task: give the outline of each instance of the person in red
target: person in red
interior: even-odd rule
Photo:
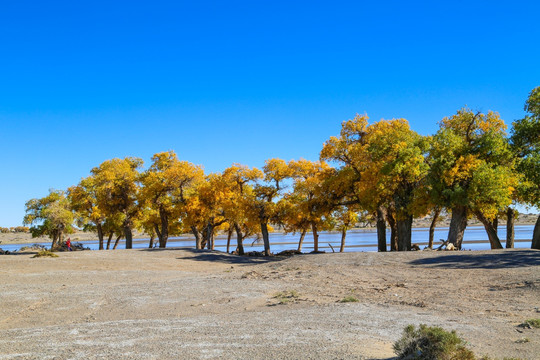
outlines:
[[[66,242],[66,245],[68,249],[68,251],[72,251],[71,245],[71,241],[69,237]]]

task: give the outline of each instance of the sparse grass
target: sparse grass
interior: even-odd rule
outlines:
[[[58,255],[53,252],[49,250],[47,250],[43,249],[45,250],[41,250],[31,258],[48,257],[58,257]]]
[[[402,338],[395,343],[393,347],[395,352],[399,359],[418,360],[429,360],[433,359],[446,360],[475,360],[476,358],[473,352],[465,347],[465,341],[456,335],[455,331],[449,332],[439,327],[429,327],[422,323],[418,329],[414,325],[410,325],[405,328]]]
[[[538,319],[528,319],[518,326],[520,327],[532,329],[530,328],[540,328],[540,318],[536,318]]]
[[[351,295],[345,297],[341,300],[340,301],[341,303],[358,302],[360,301],[355,297]]]
[[[274,298],[278,300],[278,304],[286,304],[292,302],[293,302],[299,297],[299,293],[297,291],[293,290],[288,290],[280,292],[279,292],[273,295],[273,299]]]

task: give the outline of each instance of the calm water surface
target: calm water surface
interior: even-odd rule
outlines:
[[[377,251],[377,238],[375,229],[355,229],[347,232],[345,252],[369,251]],[[482,226],[469,226],[465,232],[463,246],[464,250],[488,250],[490,247],[485,230]],[[285,250],[297,249],[299,235],[274,233],[270,234],[271,252],[276,253]],[[516,225],[515,230],[515,248],[530,248],[534,225]],[[335,232],[321,232],[319,238],[319,249],[328,252],[332,251],[330,244],[338,252],[342,234]],[[195,248],[194,238],[190,236],[168,238],[167,247],[176,247]],[[422,248],[427,245],[428,237],[428,228],[415,228],[412,232],[412,242],[418,244]],[[258,243],[253,239],[246,239],[244,243],[245,251],[260,251],[264,249],[262,243]],[[440,244],[439,239],[447,239],[448,227],[436,228],[435,235],[435,248]],[[307,233],[304,242],[302,252],[309,252],[313,250],[313,241],[311,233]],[[215,248],[222,251],[226,251],[226,237],[218,236],[215,240]],[[133,248],[148,248],[148,239],[134,239]],[[17,251],[24,244],[0,245],[3,250]],[[506,230],[504,226],[499,228],[498,234],[504,247],[506,237]],[[98,250],[98,241],[88,241],[83,244],[93,250]],[[236,240],[234,236],[231,240],[231,251],[236,248]],[[117,248],[124,248],[125,244],[122,240]],[[387,244],[391,233],[387,230]],[[50,246],[50,242],[45,242],[41,245]]]

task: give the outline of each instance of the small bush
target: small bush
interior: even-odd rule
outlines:
[[[274,294],[273,298],[277,299],[279,304],[286,304],[292,301],[294,302],[299,296],[298,292],[294,290],[289,290],[291,291],[285,291]]]
[[[58,257],[58,255],[49,250],[40,250],[37,254],[33,256],[33,258],[46,257]]]
[[[540,328],[540,318],[536,319],[529,319],[519,325],[520,327],[532,329],[530,328]]]
[[[355,297],[351,295],[349,296],[347,296],[340,301],[341,303],[358,302],[360,301]]]
[[[439,327],[429,327],[422,323],[418,329],[414,325],[410,325],[405,328],[402,338],[395,343],[393,347],[395,352],[399,359],[416,360],[473,360],[476,358],[473,352],[466,348],[464,340],[457,336],[455,331],[448,332]]]

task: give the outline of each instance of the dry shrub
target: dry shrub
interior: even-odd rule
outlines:
[[[58,255],[49,250],[40,250],[37,254],[33,256],[33,258],[46,257],[58,257]]]
[[[518,326],[520,327],[532,329],[533,328],[540,328],[540,318],[536,319],[529,319],[524,322]]]
[[[393,347],[395,352],[399,359],[416,360],[475,360],[476,358],[473,352],[465,347],[465,341],[456,335],[455,331],[449,332],[439,327],[429,327],[422,323],[418,329],[414,325],[410,325],[405,328],[402,338],[395,343]]]

